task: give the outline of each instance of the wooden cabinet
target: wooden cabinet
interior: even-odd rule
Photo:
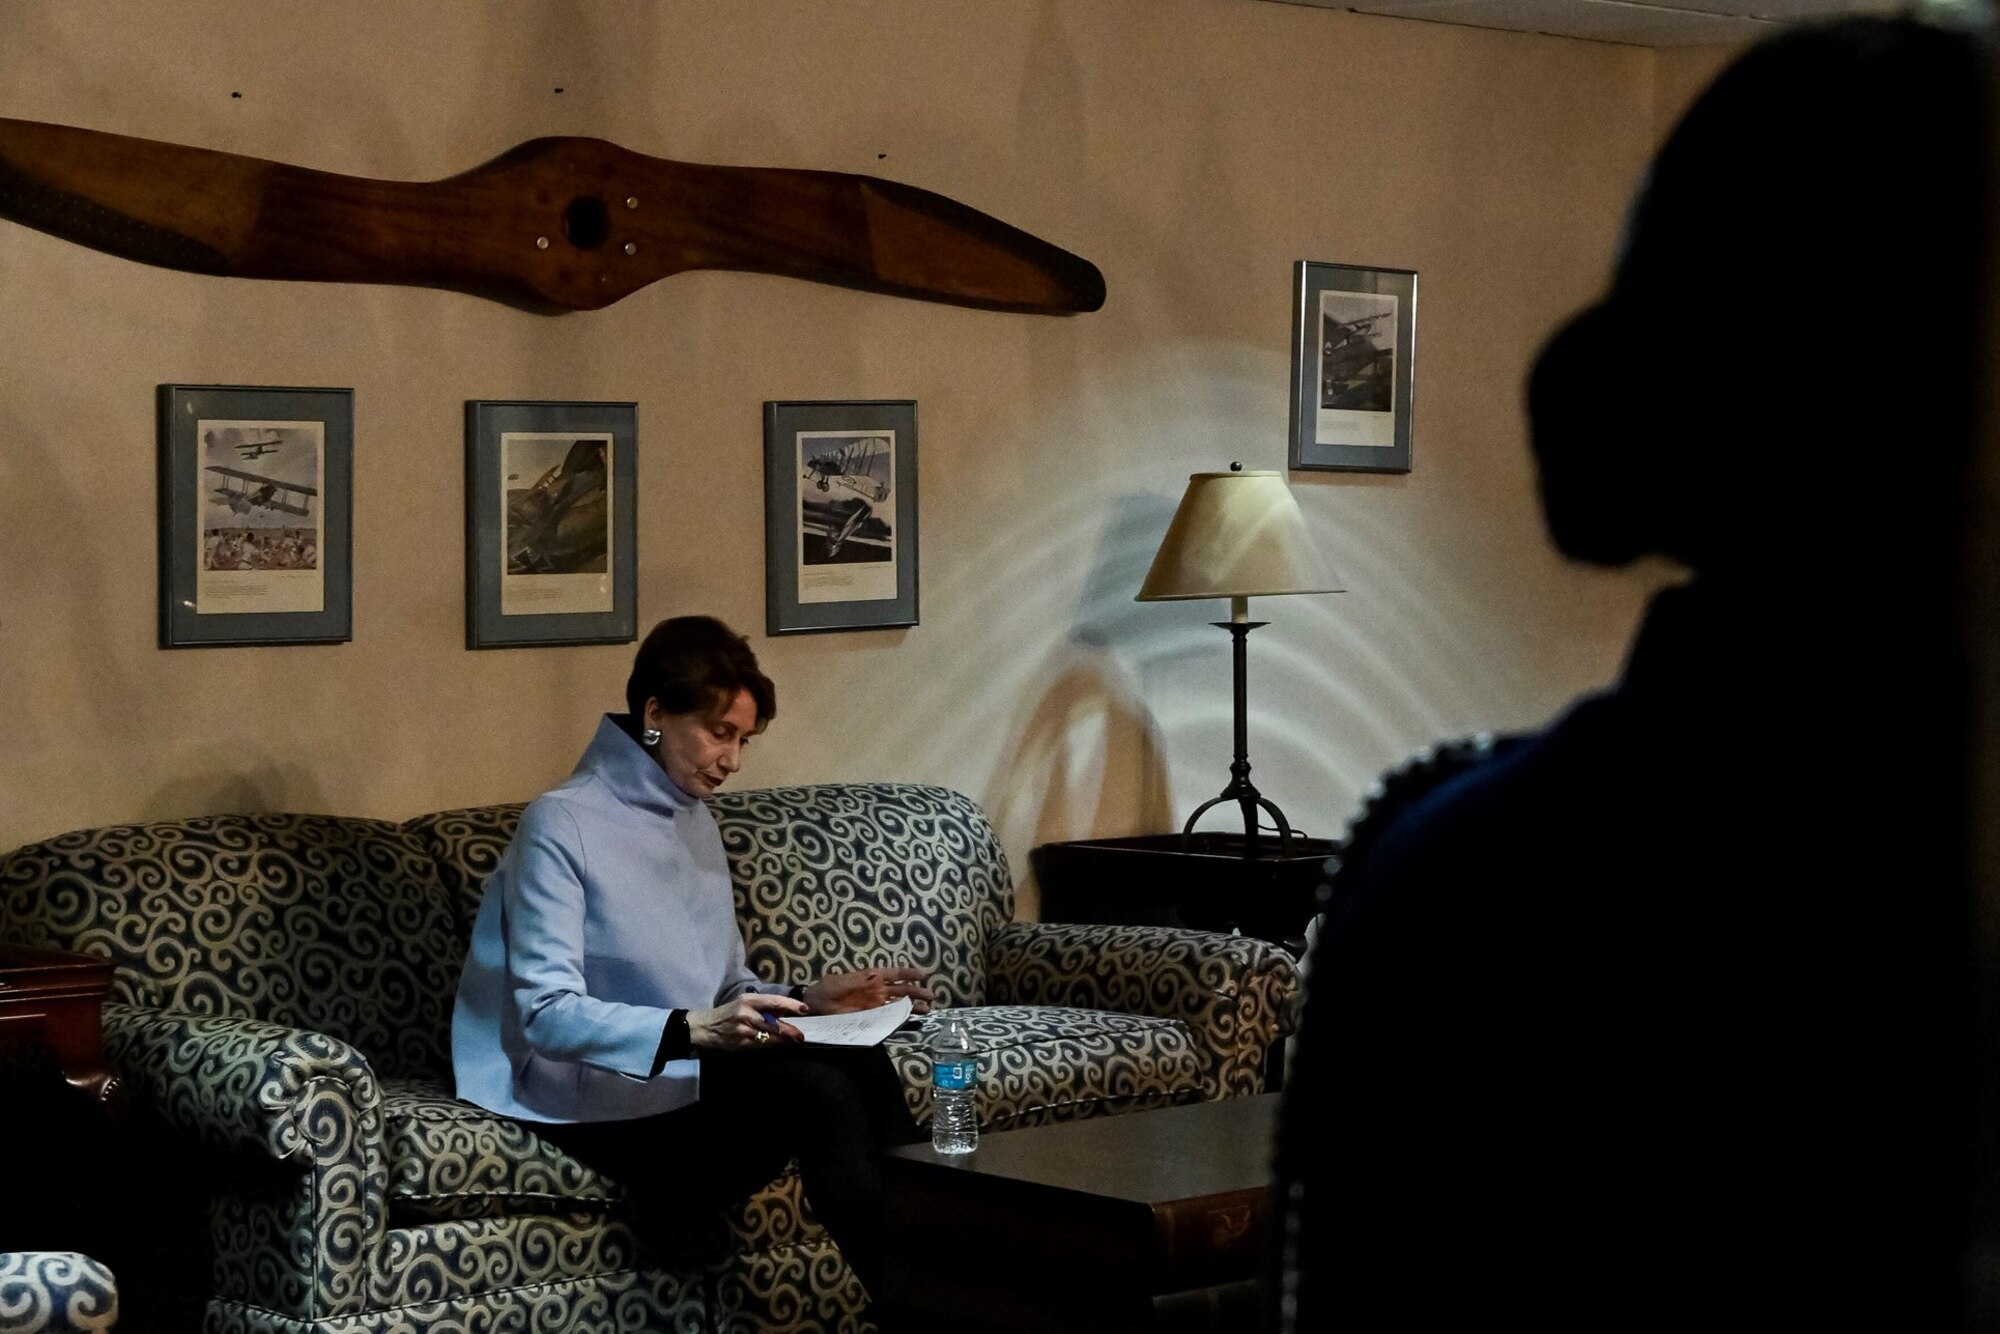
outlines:
[[[117,1080],[105,1061],[102,1048],[101,1007],[110,990],[114,967],[109,960],[87,955],[0,943],[0,1042],[36,1042],[52,1051],[68,1083],[100,1104],[112,1095]]]
[[[1302,951],[1305,929],[1314,913],[1325,861],[1337,848],[1331,840],[1294,838],[1281,849],[1276,837],[1260,838],[1258,856],[1246,858],[1241,834],[1196,833],[1185,840],[1179,835],[1157,835],[1044,844],[1029,854],[1041,895],[1041,916],[1044,921],[1179,926],[1244,934],[1284,945],[1296,955]]]

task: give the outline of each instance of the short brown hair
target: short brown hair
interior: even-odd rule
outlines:
[[[626,702],[635,720],[641,717],[648,698],[655,700],[669,714],[715,714],[726,708],[738,691],[746,691],[755,702],[759,730],[775,716],[775,686],[761,671],[747,639],[711,616],[683,616],[662,621],[650,631],[638,649],[626,688]]]

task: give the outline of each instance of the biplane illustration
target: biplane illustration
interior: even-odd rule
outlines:
[[[282,437],[273,436],[268,439],[251,441],[239,442],[233,446],[245,461],[254,460],[279,449],[283,443]]]
[[[1321,407],[1333,409],[1388,411],[1393,403],[1394,348],[1377,346],[1372,325],[1381,320],[1394,318],[1395,311],[1389,310],[1344,321],[1328,316],[1324,318],[1321,363]]]
[[[875,513],[875,507],[888,499],[893,489],[893,461],[889,437],[864,435],[817,447],[807,444],[804,476],[819,492],[830,492],[837,487],[855,498],[821,501],[801,497],[801,527],[807,538],[806,563],[888,560],[893,558],[892,527]],[[843,557],[841,552],[852,543],[857,545]]]
[[[818,490],[824,492],[837,485],[853,492],[872,504],[880,504],[892,487],[892,465],[889,440],[880,436],[862,436],[807,458],[805,478],[812,481]]]
[[[284,442],[282,436],[273,433],[268,438],[262,439],[231,442],[230,447],[238,451],[240,457],[246,461],[254,460],[281,448]],[[210,431],[204,437],[205,442],[212,447],[217,444],[216,432]]]
[[[609,501],[606,441],[578,440],[571,445],[562,462],[544,473],[530,489],[509,493],[506,530],[508,575],[542,574],[603,573],[607,568]]]
[[[316,488],[217,465],[209,465],[205,471],[222,475],[224,481],[212,491],[212,497],[237,514],[247,514],[259,508],[305,517],[310,515],[309,504],[294,503],[280,496],[295,495],[308,502],[318,494]]]

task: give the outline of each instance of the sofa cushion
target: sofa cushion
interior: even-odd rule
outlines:
[[[389,1160],[389,1194],[394,1221],[600,1212],[623,1195],[615,1184],[514,1121],[453,1097],[445,1083],[430,1079],[381,1080],[382,1103]]]
[[[979,1059],[978,1106],[981,1128],[992,1131],[1195,1101],[1204,1096],[1204,1063],[1188,1030],[1180,1020],[1053,1006],[997,1006],[959,1009],[952,1012],[969,1023]],[[888,1039],[889,1054],[900,1072],[913,1114],[924,1126],[929,1124],[930,1039],[941,1017],[933,1011],[919,1032],[899,1032]]]
[[[390,1230],[380,1270],[374,1275],[370,1315],[351,1320],[321,1321],[303,1329],[351,1334],[429,1331],[569,1334],[573,1331],[693,1331],[703,1329],[704,1283],[675,1257],[651,1254],[627,1226],[592,1216],[443,1219]],[[212,1315],[205,1328],[305,1334],[299,1324],[269,1320],[217,1321]]]
[[[492,873],[513,837],[526,803],[519,802],[445,811],[419,816],[406,821],[403,828],[419,840],[437,867],[438,877],[452,906],[459,944],[458,961],[462,961],[483,895],[486,879]]]
[[[975,802],[946,788],[911,784],[833,784],[725,792],[709,799],[729,861],[749,965],[760,977],[776,981],[808,981],[829,971],[893,964],[910,964],[924,969],[943,1004],[976,1004],[985,997],[987,942],[1012,915],[1013,894],[1008,865],[990,823]]]
[[[117,964],[113,1000],[200,1015],[252,1018],[328,1034],[366,1052],[378,1076],[440,1074],[447,1069],[449,1009],[460,959],[449,906],[421,842],[389,822],[332,816],[265,814],[211,816],[79,831],[18,849],[0,861],[0,939],[98,954]]]

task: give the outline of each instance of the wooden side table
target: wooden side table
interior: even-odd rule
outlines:
[[[112,985],[113,963],[95,956],[0,943],[0,1041],[24,1041],[42,1044],[53,1052],[68,1083],[100,1104],[108,1104],[117,1092],[117,1079],[103,1055],[101,1007]]]
[[[114,1174],[111,1156],[120,1143],[125,1097],[103,1053],[101,1007],[112,986],[113,963],[94,956],[0,943],[0,1085],[0,1141],[10,1150],[6,1195],[24,1207],[0,1207],[0,1250],[74,1250],[117,1264],[123,1240],[112,1221],[119,1211],[105,1208]]]
[[[1031,850],[1030,858],[1041,893],[1042,917],[1044,921],[1179,926],[1244,934],[1283,945],[1295,955],[1302,954],[1305,928],[1317,910],[1315,897],[1326,859],[1338,849],[1332,840],[1294,838],[1282,853],[1274,836],[1259,839],[1259,856],[1246,858],[1241,834],[1196,833],[1184,843],[1180,835],[1158,835],[1045,844]]]

